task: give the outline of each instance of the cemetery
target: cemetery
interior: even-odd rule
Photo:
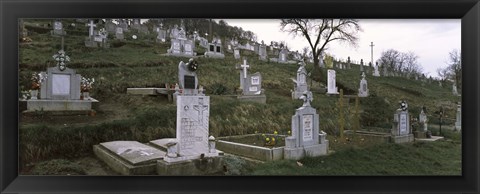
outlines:
[[[89,20],[79,21],[74,19],[50,20],[23,20],[31,42],[21,43],[19,53],[19,125],[20,175],[158,175],[162,176],[193,175],[461,175],[461,84],[446,81],[439,82],[422,78],[395,76],[395,72],[388,72],[382,64],[362,65],[363,60],[342,56],[345,60],[333,58],[323,61],[319,74],[311,74],[314,65],[308,60],[301,60],[284,48],[272,48],[262,43],[255,44],[244,41],[230,47],[221,43],[230,42],[232,37],[210,36],[200,29],[188,29],[185,22],[175,19],[141,23],[135,19]],[[95,37],[103,34],[103,40],[95,42]],[[92,39],[98,47],[89,47]],[[194,37],[193,31],[203,36]]]

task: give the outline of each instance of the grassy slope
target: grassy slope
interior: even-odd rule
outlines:
[[[160,56],[170,45],[153,43],[152,39],[122,42],[112,41],[110,49],[92,48],[85,48],[83,44],[84,36],[71,35],[65,39],[67,53],[71,58],[72,62],[69,66],[85,77],[95,77],[96,82],[90,95],[100,101],[97,116],[84,118],[46,118],[41,116],[30,118],[22,118],[20,125],[21,156],[24,162],[30,162],[68,155],[74,157],[91,153],[91,146],[105,141],[124,140],[136,140],[142,142],[160,138],[174,136],[176,107],[162,97],[139,96],[125,95],[127,87],[159,87],[166,83],[176,83],[177,67],[180,60],[186,61],[188,58],[181,58]],[[200,84],[205,86],[211,98],[210,133],[215,136],[220,136],[258,132],[271,133],[276,130],[283,135],[290,129],[291,117],[302,102],[290,100],[290,92],[294,83],[289,79],[295,77],[297,65],[279,64],[259,61],[249,52],[242,52],[242,56],[247,56],[251,65],[250,73],[261,72],[263,77],[263,84],[267,97],[267,104],[258,104],[238,101],[228,96],[234,94],[234,90],[239,84],[239,71],[234,68],[240,61],[233,59],[233,54],[227,53],[225,60],[198,58],[200,68],[198,72]],[[438,109],[437,105],[445,105],[447,116],[454,118],[456,107],[454,103],[459,98],[452,96],[449,87],[442,88],[435,84],[430,84],[402,78],[388,78],[367,76],[369,87],[372,97],[361,99],[361,108],[364,112],[361,121],[363,128],[374,126],[388,128],[398,100],[407,99],[412,115],[418,115],[420,105],[426,105],[431,113]],[[59,39],[46,34],[32,34],[32,43],[20,45],[20,86],[26,87],[32,71],[44,71],[47,66],[54,66],[51,57],[58,49]],[[321,121],[320,128],[331,135],[336,133],[338,111],[335,107],[339,97],[329,97],[322,94],[314,94],[313,107],[317,108]],[[360,78],[358,69],[348,70],[337,70],[337,85],[348,92],[357,91]],[[347,118],[346,129],[351,127],[349,112],[354,108],[352,99],[345,113]],[[213,95],[209,93],[220,87],[226,88],[225,95]],[[45,132],[49,135],[37,135]],[[311,63],[306,68],[311,69]],[[152,38],[151,35],[144,38]]]

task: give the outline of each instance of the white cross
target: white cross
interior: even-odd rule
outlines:
[[[244,78],[246,78],[247,74],[247,68],[251,67],[248,65],[246,60],[244,58],[244,63],[240,66],[243,68]]]
[[[86,25],[90,27],[89,31],[89,35],[92,36],[93,36],[94,32],[93,34],[94,30],[94,26],[95,28],[96,26],[93,22],[93,20],[90,20],[90,24],[88,24]]]

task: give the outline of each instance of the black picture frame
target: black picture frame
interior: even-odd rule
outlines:
[[[237,193],[244,192],[267,193],[329,193],[333,192],[356,193],[392,192],[413,193],[479,193],[479,127],[480,51],[480,4],[478,0],[322,0],[256,0],[235,1],[231,0],[201,0],[155,1],[145,0],[139,1],[79,0],[40,0],[36,1],[26,0],[0,0],[0,45],[0,92],[1,96],[0,107],[0,193],[64,193],[68,192],[87,193],[104,192],[121,193],[147,192],[176,193]],[[452,18],[461,19],[461,47],[463,75],[462,115],[463,119],[462,176],[377,176],[373,177],[357,176],[309,176],[293,177],[289,176],[227,177],[172,177],[150,176],[18,176],[18,82],[18,18],[75,18],[156,18],[160,17],[231,18],[360,18],[417,19]]]

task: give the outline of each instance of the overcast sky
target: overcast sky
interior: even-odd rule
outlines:
[[[424,73],[433,77],[437,77],[437,68],[446,66],[448,61],[449,53],[456,48],[459,52],[461,48],[461,19],[395,19],[360,19],[359,23],[364,32],[359,32],[359,40],[357,48],[353,48],[346,44],[339,44],[332,41],[327,52],[337,58],[345,60],[349,55],[352,60],[358,61],[362,58],[367,65],[371,58],[371,50],[370,43],[373,42],[373,60],[376,61],[380,56],[382,51],[393,49],[403,52],[413,51],[419,57],[418,61],[423,68]],[[302,37],[294,37],[285,32],[280,32],[279,20],[271,19],[223,19],[231,26],[237,26],[255,33],[258,38],[258,42],[264,40],[266,44],[270,44],[270,41],[286,41],[291,51],[301,51],[303,47],[308,46],[307,41]]]

